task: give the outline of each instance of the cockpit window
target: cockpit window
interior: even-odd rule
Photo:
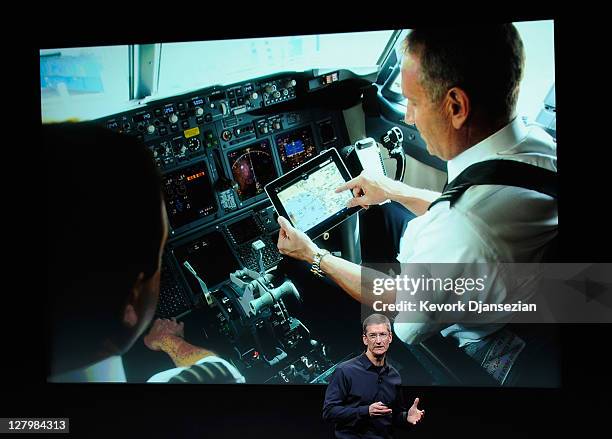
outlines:
[[[187,42],[113,46],[85,47],[40,50],[41,110],[43,122],[57,122],[71,119],[90,120],[128,109],[138,105],[148,98],[154,99],[171,96],[214,85],[225,85],[284,71],[303,71],[311,69],[368,69],[369,73],[377,70],[394,30],[345,33]]]
[[[162,44],[160,62],[158,96],[167,96],[217,84],[228,84],[283,71],[303,71],[315,68],[346,68],[376,67],[379,60],[393,33],[393,30],[350,33],[276,37],[194,42],[168,43]]]
[[[120,46],[90,47],[40,50],[41,113],[43,122],[54,122],[72,119],[86,120],[123,110],[128,101],[130,94],[129,45]]]

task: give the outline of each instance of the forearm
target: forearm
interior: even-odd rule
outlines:
[[[416,215],[421,215],[425,213],[429,207],[430,204],[441,195],[439,192],[423,189],[416,188],[394,180],[386,181],[385,190],[388,198],[401,204]]]
[[[407,419],[407,411],[405,410],[399,410],[396,412],[394,408],[393,417],[393,424],[398,427],[405,427],[410,425]]]
[[[372,307],[375,301],[381,301],[385,303],[395,303],[395,291],[390,291],[383,295],[379,296],[373,295],[369,289],[364,291],[364,287],[373,285],[372,279],[388,277],[384,273],[378,272],[369,268],[361,266],[330,254],[323,257],[320,266],[323,272],[354,299],[365,305]]]
[[[160,337],[156,344],[160,349],[169,355],[177,367],[190,366],[194,364],[201,359],[211,355],[215,355],[214,352],[190,344],[180,337],[172,335],[165,335]]]
[[[354,422],[364,417],[368,416],[368,406],[366,405],[358,407],[345,407],[341,405],[327,405],[323,411],[323,419],[326,421],[339,422],[343,423]]]
[[[393,425],[401,427],[408,425],[407,416],[408,411],[407,411],[404,399],[402,390],[399,385],[397,389],[396,397],[392,405],[393,413]]]

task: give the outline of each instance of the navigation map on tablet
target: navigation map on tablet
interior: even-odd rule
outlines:
[[[321,223],[346,207],[348,200],[352,198],[350,190],[335,194],[335,189],[345,183],[345,180],[334,162],[330,159],[320,165],[318,169],[278,193],[278,197],[287,211],[290,220],[296,228],[304,232]]]

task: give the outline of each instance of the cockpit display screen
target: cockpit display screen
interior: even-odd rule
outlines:
[[[209,289],[229,278],[229,274],[240,269],[239,263],[231,251],[229,246],[220,231],[214,231],[197,239],[179,247],[174,250],[174,254],[193,292],[199,294],[202,290],[198,281],[188,269],[183,265],[186,260],[206,284]]]
[[[248,216],[248,217],[244,219],[232,224],[227,227],[229,231],[236,241],[238,245],[240,245],[249,241],[260,235],[261,231],[258,226],[255,220],[252,216]]]
[[[265,185],[277,177],[269,141],[267,139],[258,143],[249,145],[230,152],[227,155],[233,178],[237,182],[239,187],[237,191],[240,200],[243,201],[263,193]]]
[[[311,158],[316,154],[316,148],[313,139],[312,130],[310,126],[306,126],[301,128],[285,133],[279,135],[275,138],[283,171],[287,172],[302,164]]]
[[[213,213],[217,210],[214,194],[211,184],[206,162],[199,163],[168,174],[163,177],[163,188],[165,195],[166,207],[170,224],[174,230],[194,221],[207,216]]]

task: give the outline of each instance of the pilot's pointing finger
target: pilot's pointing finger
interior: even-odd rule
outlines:
[[[336,188],[335,191],[337,193],[350,189],[351,189],[356,186],[357,186],[358,182],[359,176],[354,178],[342,185]]]

